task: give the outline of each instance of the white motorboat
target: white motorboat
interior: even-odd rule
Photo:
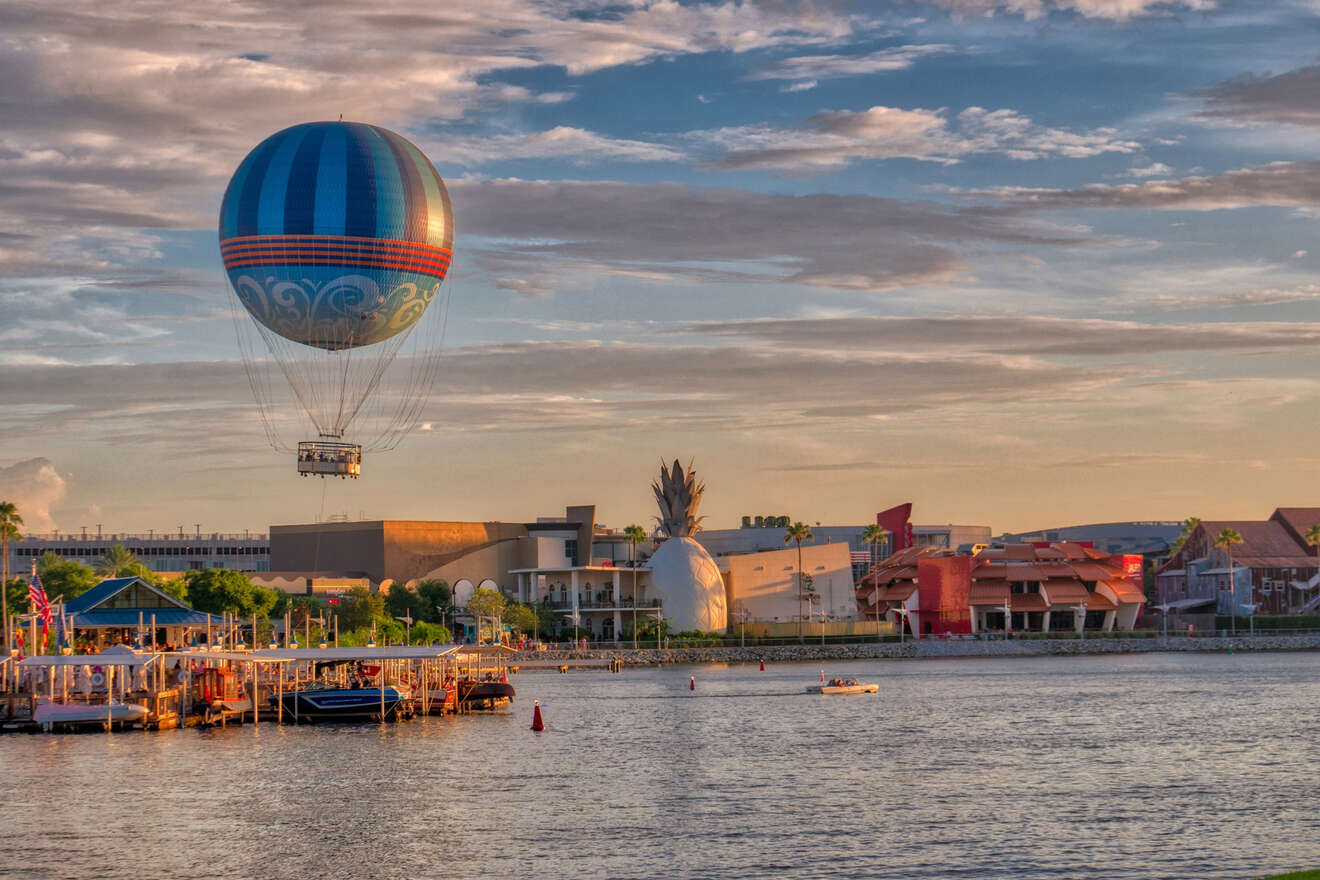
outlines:
[[[806,689],[808,693],[827,695],[878,693],[878,684],[872,683],[861,683],[854,679],[844,679],[836,678],[824,683],[808,686]]]
[[[142,705],[120,703],[92,704],[69,703],[65,704],[42,701],[36,707],[33,716],[33,721],[48,731],[55,725],[71,725],[112,724],[129,725],[141,723],[147,718],[147,709]]]

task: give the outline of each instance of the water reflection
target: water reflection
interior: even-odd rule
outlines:
[[[820,666],[697,667],[519,676],[519,699],[509,713],[388,725],[260,728],[108,735],[0,737],[0,765],[6,770],[6,840],[0,870],[5,877],[238,876],[446,877],[450,876],[705,877],[1244,878],[1320,862],[1320,792],[1316,756],[1320,654],[1280,654],[903,661],[831,664],[825,672],[882,682],[879,696],[825,697],[805,695]],[[540,699],[549,729],[539,736],[528,731],[532,698]]]

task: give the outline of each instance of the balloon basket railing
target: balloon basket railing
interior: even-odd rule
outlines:
[[[361,472],[362,449],[360,445],[335,441],[318,440],[299,442],[298,447],[298,471],[302,476],[314,475],[323,477],[357,478]]]

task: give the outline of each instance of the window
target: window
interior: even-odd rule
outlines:
[[[578,543],[577,539],[565,539],[564,549],[565,555],[570,561],[576,564],[578,549]]]

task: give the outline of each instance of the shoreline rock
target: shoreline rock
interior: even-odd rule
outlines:
[[[653,666],[657,664],[684,664],[786,662],[875,659],[919,659],[986,656],[1021,657],[1170,652],[1275,652],[1320,650],[1320,633],[1299,635],[1282,635],[1182,637],[992,640],[994,641],[926,639],[904,642],[793,645],[651,649],[617,649],[557,650],[519,653],[508,658],[511,665],[518,665],[520,661],[619,660],[623,666]]]

